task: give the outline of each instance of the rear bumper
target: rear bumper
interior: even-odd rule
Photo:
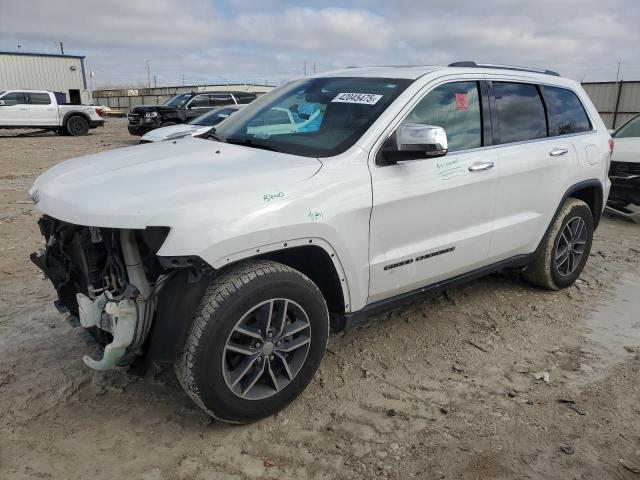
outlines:
[[[99,119],[101,120],[90,120],[90,128],[96,128],[104,125],[105,121],[104,119]]]

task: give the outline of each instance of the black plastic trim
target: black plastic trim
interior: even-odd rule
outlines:
[[[373,314],[392,309],[407,303],[427,294],[438,292],[475,279],[506,269],[523,267],[530,263],[533,254],[523,254],[456,276],[449,279],[425,286],[418,289],[367,305],[362,309],[352,313],[344,315],[342,319],[334,318],[335,326],[336,330],[349,330],[364,322]]]
[[[601,182],[597,179],[591,179],[589,180],[581,181],[569,187],[563,196],[554,214],[553,218],[555,218],[567,199],[572,197],[573,194],[578,191],[587,188],[596,188],[596,195],[594,199],[595,207],[594,211],[592,213],[594,220],[594,230],[598,227],[604,207],[603,202],[603,194],[604,190]],[[552,221],[547,229],[551,228]]]
[[[152,361],[163,363],[172,363],[182,349],[188,332],[201,301],[212,277],[210,275],[202,276],[198,281],[192,282],[189,269],[182,269],[163,286],[158,298],[157,311],[144,356],[136,360],[135,370],[144,371]]]

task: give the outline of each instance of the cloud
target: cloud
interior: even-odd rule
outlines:
[[[68,0],[64,2],[0,0],[0,50],[15,50],[17,42],[27,51],[55,51],[54,41],[64,40],[67,52],[87,55],[87,62],[96,72],[95,83],[129,84],[145,82],[144,58],[151,58],[152,70],[161,84],[180,84],[183,74],[186,83],[255,81],[277,83],[302,75],[305,59],[310,72],[314,63],[320,71],[355,65],[407,64],[442,64],[457,60],[474,60],[554,68],[576,79],[614,79],[618,59],[622,60],[623,79],[640,78],[640,60],[636,51],[639,40],[640,11],[633,0],[574,0],[522,3],[509,0],[460,1],[436,0],[421,3],[414,0],[344,0],[338,6],[327,1],[309,0],[302,7],[283,0],[194,0],[186,3],[176,0]]]

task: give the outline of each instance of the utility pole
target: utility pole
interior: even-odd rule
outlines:
[[[146,68],[148,80],[148,86],[149,90],[151,88],[150,71],[150,66],[149,61],[150,63],[151,59],[145,59],[146,64]]]
[[[304,60],[304,75],[306,78],[307,74],[307,62],[308,61]]]
[[[314,60],[313,65],[313,72],[315,76],[316,73],[316,63]]]
[[[57,41],[59,42],[54,42],[57,47],[59,47],[60,51],[61,54],[64,55],[64,46],[62,41]]]
[[[617,70],[616,82],[620,81],[619,80],[620,72],[621,61],[618,61]]]
[[[18,52],[22,52],[22,46],[21,44],[17,44]]]
[[[157,88],[157,82],[156,75],[153,76],[154,80],[154,88]]]
[[[186,85],[185,84],[185,77],[183,73],[182,75],[182,86]]]

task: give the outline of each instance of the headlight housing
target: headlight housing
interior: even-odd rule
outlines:
[[[147,118],[153,118],[158,116],[158,112],[154,111],[150,112],[145,113],[144,117]]]

